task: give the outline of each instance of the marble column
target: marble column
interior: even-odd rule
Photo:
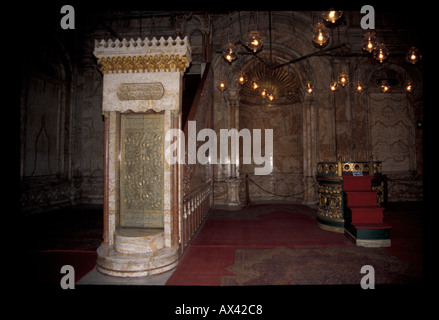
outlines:
[[[226,201],[227,209],[232,210],[239,210],[242,206],[240,198],[240,188],[242,181],[239,176],[239,162],[235,164],[232,163],[228,164],[230,167],[229,176],[226,180],[227,193],[227,197]],[[237,129],[239,132],[239,88],[235,87],[231,87],[231,88],[227,90],[226,95],[227,107],[229,119],[229,129]],[[230,149],[235,147],[234,144],[235,143],[234,139],[230,139],[231,141],[229,152],[230,156]]]
[[[96,41],[94,53],[100,70],[103,74],[103,102],[102,111],[105,117],[105,154],[104,221],[104,241],[97,251],[97,269],[104,274],[121,277],[132,277],[145,276],[165,272],[175,267],[181,252],[178,236],[179,216],[182,210],[179,190],[181,175],[165,161],[164,141],[167,130],[177,127],[181,120],[182,76],[191,61],[191,54],[187,38],[167,38],[151,39]]]
[[[315,108],[314,100],[312,96],[306,95],[303,105],[303,144],[303,187],[304,193],[303,195],[305,204],[316,204],[317,200],[316,186],[316,181],[315,177],[316,173],[316,146],[317,142],[316,125],[317,116]]]

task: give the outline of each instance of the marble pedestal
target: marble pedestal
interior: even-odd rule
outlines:
[[[243,206],[240,199],[240,188],[241,180],[238,178],[229,178],[226,180],[227,186],[227,199],[226,203],[227,207],[226,206],[227,210],[238,210],[242,208]]]
[[[177,247],[163,248],[149,252],[143,253],[121,253],[115,250],[113,246],[107,245],[101,245],[97,251],[97,270],[105,274],[118,277],[141,277],[158,274],[174,269],[176,267],[180,253],[180,249]]]

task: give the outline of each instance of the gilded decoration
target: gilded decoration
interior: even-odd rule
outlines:
[[[95,41],[95,47],[94,54],[97,58],[97,63],[101,72],[105,74],[135,72],[133,73],[146,72],[171,71],[177,71],[184,72],[189,65],[192,59],[190,46],[187,37],[181,38],[177,36],[174,40],[171,36],[166,39],[163,36],[158,39],[154,37],[151,39],[147,38],[134,40],[135,39],[112,40],[107,40]]]
[[[342,185],[337,185],[320,183],[318,188],[319,204],[318,215],[327,219],[338,221],[343,221],[343,217],[342,208],[343,204],[342,191]]]
[[[341,171],[343,173],[356,171],[360,171],[365,173],[369,173],[371,167],[371,175],[380,175],[382,172],[382,163],[377,161],[372,161],[368,162],[326,162],[318,163],[317,170],[318,175],[339,175]]]
[[[185,55],[182,56],[178,55],[162,55],[126,56],[110,56],[98,58],[97,62],[99,69],[103,74],[114,73],[143,72],[174,71],[179,71],[184,72],[190,63],[188,59]]]
[[[377,191],[377,202],[380,203],[383,201],[383,186],[381,180],[382,169],[381,162],[377,161],[359,162],[342,162],[341,159],[337,162],[319,162],[317,168],[317,179],[319,183],[318,192],[319,201],[318,216],[324,219],[340,222],[344,222],[343,199],[343,178],[341,174],[356,171],[360,171],[364,173],[369,173],[374,176],[378,183],[377,185],[372,187],[372,189]]]
[[[124,227],[138,227],[161,228],[164,226],[163,212],[164,208],[164,162],[163,153],[164,135],[163,131],[164,123],[164,114],[123,114],[121,117],[121,148],[120,171],[120,193],[121,197],[120,206],[121,219],[120,224]]]
[[[338,172],[338,164],[336,163],[318,163],[318,169],[317,167],[318,174],[325,174],[336,175]]]

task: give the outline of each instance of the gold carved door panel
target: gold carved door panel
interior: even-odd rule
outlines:
[[[164,149],[164,114],[121,114],[121,140],[120,173],[120,226],[125,227],[163,228],[164,224],[163,214],[164,202],[163,200],[164,196]]]

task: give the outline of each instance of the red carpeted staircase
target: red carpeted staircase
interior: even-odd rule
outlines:
[[[371,182],[373,177],[366,174],[361,176],[354,176],[350,174],[343,174],[343,190],[345,194],[345,231],[347,235],[353,238],[357,245],[365,246],[380,247],[386,247],[390,246],[390,234],[391,226],[387,224],[383,223],[383,212],[384,208],[377,205],[377,192],[371,189]]]

